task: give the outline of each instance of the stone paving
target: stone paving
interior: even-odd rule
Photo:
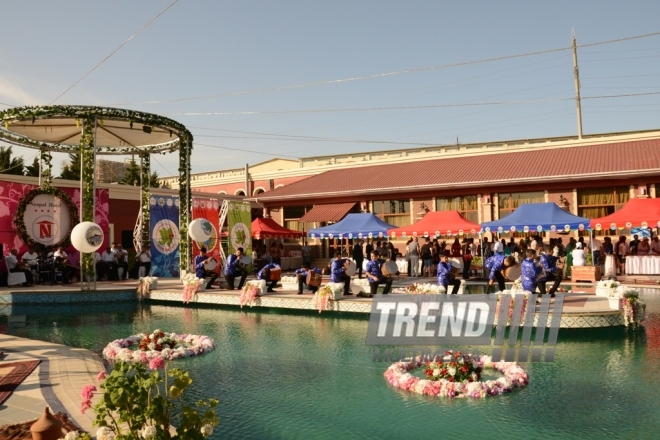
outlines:
[[[92,423],[94,412],[90,410],[82,415],[80,411],[81,398],[80,393],[83,386],[91,384],[97,385],[96,376],[104,367],[97,355],[85,349],[74,348],[42,341],[32,340],[4,334],[0,334],[0,349],[6,355],[0,364],[25,360],[41,360],[40,364],[16,389],[0,407],[0,425],[19,423],[39,418],[47,405],[53,413],[63,412],[69,415],[71,421],[85,431],[93,432]]]

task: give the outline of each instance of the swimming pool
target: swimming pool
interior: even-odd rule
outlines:
[[[31,306],[25,308],[25,315],[0,316],[0,332],[100,351],[109,340],[157,328],[178,333],[207,334],[216,340],[217,350],[199,357],[176,361],[176,365],[189,370],[195,381],[187,398],[218,397],[221,402],[218,412],[222,421],[211,438],[328,438],[422,438],[458,435],[483,438],[655,438],[660,421],[660,409],[657,404],[660,391],[660,290],[642,290],[642,297],[648,305],[644,331],[632,332],[621,328],[560,330],[555,363],[526,364],[531,377],[529,386],[512,394],[475,401],[466,399],[447,400],[427,398],[392,389],[385,382],[383,374],[389,363],[372,363],[372,350],[365,345],[367,316],[282,312],[259,309],[217,309],[200,306],[186,307],[132,303]]]

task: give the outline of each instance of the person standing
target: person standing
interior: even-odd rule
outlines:
[[[410,259],[411,273],[411,277],[420,277],[419,270],[419,266],[420,250],[418,240],[419,239],[415,236],[408,246],[407,249],[407,253]]]
[[[602,243],[594,236],[592,240],[591,241],[590,245],[593,251],[592,257],[592,261],[594,266],[599,266],[601,261],[601,253]]]
[[[148,245],[137,255],[138,267],[138,276],[139,274],[139,268],[144,266],[145,270],[145,276],[150,276],[151,264],[151,255],[149,246]]]
[[[572,261],[573,267],[581,266],[585,266],[586,264],[586,257],[585,252],[584,252],[582,243],[578,242],[575,248],[572,252]]]
[[[432,276],[432,269],[433,265],[432,250],[430,242],[430,239],[426,236],[425,241],[421,248],[422,268],[422,276],[427,277]]]
[[[633,236],[633,240],[630,241],[629,248],[629,254],[632,255],[636,255],[638,246],[640,243],[639,237],[637,234]]]
[[[194,260],[195,270],[197,278],[202,279],[209,277],[211,278],[206,285],[206,289],[213,289],[213,283],[216,279],[218,275],[214,272],[209,271],[205,270],[205,266],[211,258],[207,254],[207,249],[204,247],[200,247],[200,254],[196,256]]]
[[[352,295],[349,289],[350,283],[350,278],[345,272],[347,260],[343,259],[340,251],[335,252],[335,259],[332,261],[330,271],[330,282],[335,283],[344,283],[343,295],[348,296]]]
[[[617,270],[617,266],[616,257],[614,254],[614,247],[609,236],[604,237],[603,250],[605,257],[605,272],[604,276],[607,278],[611,278],[616,277]]]
[[[310,270],[320,275],[323,272],[317,268],[312,268],[308,262],[304,262],[301,268],[296,270],[295,273],[297,278],[298,284],[298,290],[297,294],[302,296],[303,292],[303,286],[306,285],[308,273]],[[319,286],[308,286],[310,291],[314,293],[318,290]]]
[[[577,242],[576,242],[575,238],[571,237],[568,244],[566,248],[566,260],[564,269],[563,274],[564,278],[571,278],[571,268],[573,264],[573,256],[572,252],[576,247]]]
[[[644,237],[637,246],[637,255],[644,256],[649,255],[650,251],[650,245],[648,237]]]
[[[370,290],[370,294],[368,295],[361,293],[357,296],[366,297],[372,297],[377,294],[377,291],[380,283],[386,283],[382,294],[389,294],[392,285],[392,281],[391,277],[382,275],[382,266],[387,260],[380,259],[377,250],[371,253],[371,259],[367,264],[365,274],[369,280]],[[387,261],[391,261],[389,258]]]
[[[449,292],[448,288],[451,283],[452,287],[453,285],[451,294],[457,294],[460,286],[460,280],[454,278],[451,272],[452,268],[448,261],[450,256],[446,252],[441,255],[440,261],[438,265],[437,272],[437,276],[438,284],[444,287],[446,293],[450,293]]]
[[[353,248],[352,252],[352,256],[354,260],[357,267],[358,277],[360,280],[362,277],[362,269],[364,258],[363,249],[362,244],[363,244],[362,240],[357,240]]]
[[[239,247],[234,254],[230,255],[227,259],[226,264],[224,269],[225,279],[228,285],[228,290],[234,290],[234,281],[237,276],[241,277],[239,282],[238,289],[241,290],[248,275],[247,271],[241,264],[241,259],[243,256],[243,248]]]
[[[372,254],[370,253],[374,251],[374,247],[372,239],[368,239],[367,242],[364,255],[366,255],[368,256]]]
[[[629,252],[629,247],[626,241],[626,236],[620,236],[615,249],[617,255],[618,261],[617,265],[620,270],[620,275],[625,275],[625,259]]]
[[[121,279],[124,280],[128,280],[129,276],[128,271],[128,252],[122,248],[122,244],[118,244],[116,248],[115,255],[117,269],[122,267],[123,271]]]

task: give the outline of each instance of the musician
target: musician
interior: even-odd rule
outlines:
[[[344,283],[344,291],[343,296],[349,296],[353,294],[349,290],[350,278],[345,272],[346,266],[349,260],[341,258],[341,251],[335,251],[335,258],[332,262],[330,270],[330,281],[333,283]]]
[[[32,286],[33,282],[34,282],[32,273],[30,269],[26,268],[23,263],[19,263],[17,258],[18,252],[16,249],[11,249],[10,255],[6,256],[5,260],[8,271],[12,273],[19,273],[21,272],[25,274],[26,281],[22,286],[28,287]]]
[[[78,270],[78,268],[70,264],[69,263],[68,254],[64,250],[63,246],[59,246],[53,254],[54,262],[54,267],[62,272],[63,276],[63,284],[68,284],[72,282],[73,276]]]
[[[207,255],[207,249],[204,247],[200,247],[200,254],[195,257],[194,264],[197,278],[203,279],[207,277],[211,278],[206,285],[206,289],[214,289],[213,284],[218,276],[216,272],[207,271],[204,266],[211,260],[216,261]]]
[[[389,294],[392,284],[392,278],[389,276],[385,276],[382,272],[382,265],[386,262],[390,262],[390,259],[385,260],[379,258],[380,254],[376,251],[372,251],[371,255],[371,259],[367,264],[365,274],[369,280],[370,290],[369,296],[361,292],[356,296],[365,297],[372,297],[377,294],[378,288],[380,283],[385,283],[383,294]]]
[[[543,279],[543,270],[536,262],[536,253],[533,249],[529,249],[525,253],[526,257],[521,264],[521,283],[524,290],[535,294],[539,282],[544,285],[545,281],[538,281]]]
[[[269,263],[261,269],[258,273],[257,278],[260,280],[265,280],[268,286],[267,288],[267,292],[275,292],[274,289],[279,280],[271,280],[270,277],[271,269],[280,268],[278,264],[273,263]]]
[[[129,276],[128,271],[128,252],[122,248],[122,244],[117,244],[115,252],[115,263],[117,268],[123,268],[122,279],[128,280]],[[117,272],[118,274],[118,269]]]
[[[497,280],[499,291],[505,291],[505,280],[502,271],[508,267],[515,265],[515,259],[512,255],[507,257],[502,254],[490,256],[484,263],[484,268],[489,269],[488,294],[491,287]]]
[[[112,251],[110,247],[106,247],[106,249],[101,255],[101,261],[97,265],[97,274],[98,280],[105,274],[108,280],[116,280],[118,277],[116,269],[115,259],[115,255]]]
[[[149,246],[147,245],[142,249],[140,253],[138,253],[136,258],[138,262],[138,275],[139,273],[139,267],[145,267],[145,276],[150,276],[151,264],[151,255]]]
[[[304,262],[301,268],[296,270],[295,273],[297,277],[298,283],[298,290],[297,294],[302,296],[303,292],[303,285],[306,285],[307,277],[309,271],[312,271],[318,274],[322,274],[322,270],[315,267],[311,267],[310,262]],[[309,286],[308,289],[314,293],[318,290],[319,286]]]
[[[457,294],[460,286],[460,280],[456,279],[452,272],[452,266],[449,262],[449,253],[443,252],[440,258],[440,262],[438,264],[437,273],[438,285],[444,286],[446,292],[449,292],[448,288],[451,283],[452,287],[453,285],[451,294]]]
[[[553,256],[553,248],[549,245],[544,246],[544,253],[540,256],[541,264],[547,276],[539,280],[538,286],[541,294],[546,294],[546,281],[551,281],[555,283],[548,292],[552,297],[555,297],[555,293],[559,287],[562,280],[562,271],[556,266],[557,258]]]
[[[228,290],[234,290],[234,281],[237,275],[241,277],[238,287],[239,291],[242,288],[248,275],[247,271],[241,263],[241,259],[243,256],[244,249],[240,246],[234,254],[230,255],[227,259],[224,271],[225,279],[228,285]]]
[[[36,267],[38,263],[37,261],[39,256],[38,255],[34,250],[35,249],[30,248],[27,253],[26,251],[21,258],[22,261],[26,264],[32,268]]]

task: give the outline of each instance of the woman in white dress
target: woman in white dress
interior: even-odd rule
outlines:
[[[609,278],[616,277],[616,273],[617,263],[612,242],[610,237],[605,237],[603,246],[605,257],[605,272],[604,277]]]
[[[585,266],[586,264],[586,258],[585,253],[582,247],[583,247],[581,242],[577,242],[575,248],[572,252],[572,260],[573,266]]]

